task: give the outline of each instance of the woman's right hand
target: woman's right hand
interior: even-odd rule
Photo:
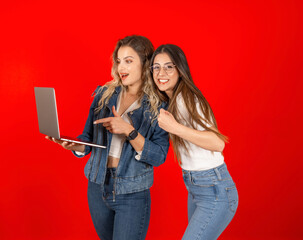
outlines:
[[[160,112],[158,118],[158,123],[160,128],[161,128],[167,132],[174,134],[176,134],[176,129],[177,131],[180,127],[180,124],[176,121],[174,117],[171,113],[167,111],[162,108],[161,107]]]
[[[45,138],[60,145],[65,149],[79,152],[84,152],[85,150],[85,145],[81,144],[74,143],[60,140],[53,138],[49,136],[45,136]]]

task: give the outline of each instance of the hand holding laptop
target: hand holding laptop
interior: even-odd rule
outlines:
[[[73,142],[69,142],[57,139],[54,138],[49,136],[45,136],[45,138],[60,145],[65,149],[79,152],[84,152],[85,148],[85,145],[81,144],[78,144]]]
[[[103,148],[107,147],[102,145],[94,142],[85,141],[81,139],[69,137],[65,137],[60,135],[59,126],[58,116],[57,112],[55,92],[54,88],[48,88],[34,87],[35,92],[36,104],[38,117],[39,127],[39,131],[47,136],[46,138],[59,144],[65,149],[74,150],[84,152],[84,148],[83,144],[94,147]],[[76,144],[69,144],[74,143]]]

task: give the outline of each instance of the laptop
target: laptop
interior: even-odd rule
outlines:
[[[34,87],[36,103],[39,125],[39,129],[40,133],[47,135],[56,139],[61,139],[59,140],[70,142],[87,145],[89,146],[103,148],[107,147],[91,142],[87,142],[80,139],[74,138],[72,137],[60,136],[60,134],[58,118],[56,102],[55,92],[54,88]]]

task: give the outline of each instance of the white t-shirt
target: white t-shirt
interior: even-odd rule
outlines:
[[[120,158],[121,153],[125,139],[126,141],[125,135],[121,134],[113,134],[109,153],[109,156],[117,158]],[[127,113],[132,111],[140,107],[140,104],[138,100],[137,100],[132,104],[128,107],[128,108],[121,116],[122,119],[128,123],[131,124],[131,121],[127,114]],[[116,111],[118,112],[120,107],[121,102],[122,94],[123,91],[121,91],[118,97],[117,102],[117,107]]]
[[[122,134],[113,134],[109,152],[109,156],[117,158],[120,158],[123,146],[126,139],[126,137]],[[128,108],[121,116],[123,120],[130,124],[131,124],[131,121],[127,114],[127,113],[132,111],[140,107],[140,103],[137,99],[135,102],[131,104]],[[117,106],[116,110],[118,113],[120,106],[121,102],[122,94],[123,91],[121,91],[117,99]],[[136,160],[140,160],[140,159],[142,152],[143,151],[137,151],[137,154],[135,158]],[[82,156],[80,155],[84,155],[84,153],[76,151],[75,152],[76,154]]]
[[[184,141],[189,153],[187,153],[186,149],[181,146],[179,147],[181,162],[182,162],[181,167],[185,170],[195,171],[212,169],[224,163],[224,158],[221,152],[216,152],[207,150],[200,147],[188,141]],[[186,126],[191,128],[190,123],[189,125],[190,120],[190,116],[187,109],[183,98],[181,92],[177,97],[176,101],[181,121],[180,123]],[[204,116],[201,109],[198,101],[197,100],[196,105],[198,113],[203,117]],[[197,130],[202,131],[206,130],[201,126],[197,124],[195,126]],[[204,123],[209,127],[211,126],[207,123]]]

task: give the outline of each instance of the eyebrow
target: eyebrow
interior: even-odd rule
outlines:
[[[173,64],[173,62],[172,62],[167,62],[162,65]],[[156,64],[160,65],[160,63],[153,63]]]
[[[122,59],[133,58],[134,60],[134,57],[132,56],[127,56]],[[118,56],[117,59],[119,59]]]

